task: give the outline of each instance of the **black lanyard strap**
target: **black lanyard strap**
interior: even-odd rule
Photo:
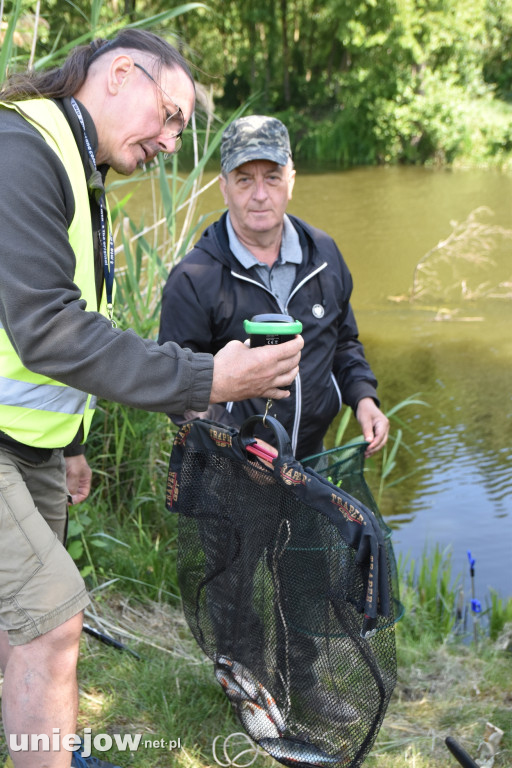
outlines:
[[[108,216],[105,191],[104,188],[98,198],[99,209],[100,213],[100,238],[102,253],[108,316],[113,326],[117,325],[113,319],[113,291],[115,267],[115,251],[113,238],[111,227],[109,227],[109,236],[107,236],[107,224]],[[85,145],[92,165],[94,169],[94,174],[98,174],[95,155],[87,133],[83,117],[80,109],[74,97],[71,97],[71,104],[76,114],[84,136]]]

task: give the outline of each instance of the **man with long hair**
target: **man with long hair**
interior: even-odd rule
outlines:
[[[50,751],[10,750],[15,768],[59,768],[110,765],[76,751],[54,748],[56,732],[63,738],[76,732],[78,702],[76,669],[84,607],[89,603],[85,583],[65,548],[68,504],[81,502],[90,492],[91,472],[83,452],[97,397],[156,412],[203,411],[212,403],[257,396],[283,399],[298,370],[302,339],[298,337],[282,346],[253,351],[240,342],[231,342],[215,355],[194,353],[171,342],[161,345],[116,327],[114,309],[114,248],[104,186],[108,168],[127,175],[159,154],[177,152],[195,104],[195,87],[189,68],[180,54],[162,38],[146,31],[126,29],[111,40],[97,40],[73,50],[61,67],[47,72],[12,75],[0,92],[0,218],[2,229],[0,255],[0,664],[4,674],[2,701],[4,729],[9,746],[22,734],[48,735]]]

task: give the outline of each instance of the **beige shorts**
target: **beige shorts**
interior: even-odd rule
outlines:
[[[67,492],[65,472],[65,462],[62,451],[54,451],[48,461],[36,465],[19,458],[0,447],[0,630],[8,631],[10,645],[22,645],[59,626],[82,610],[89,602],[84,582],[76,566],[63,545],[67,524]]]

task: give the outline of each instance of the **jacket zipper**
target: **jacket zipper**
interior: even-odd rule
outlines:
[[[292,447],[293,453],[295,456],[298,442],[299,428],[302,411],[302,402],[301,383],[300,372],[295,379],[296,393],[296,403],[293,427],[292,432]],[[315,276],[325,268],[327,267],[327,262],[324,262],[323,264],[311,273],[303,278],[301,282],[293,289],[288,298],[285,309],[288,310],[288,306],[291,299],[305,283]]]
[[[295,455],[297,447],[299,430],[302,408],[301,381],[299,372],[295,380],[295,385],[296,389],[295,394],[295,410],[292,431],[291,441],[293,454]],[[303,278],[299,284],[293,289],[288,298],[285,309],[287,311],[290,300],[298,291],[306,283],[320,272],[327,267],[327,262],[324,263]],[[231,270],[231,275],[236,278],[256,285],[271,295],[278,302],[272,291],[257,281],[242,275]],[[231,413],[233,403],[232,401],[226,404],[227,411]]]
[[[327,267],[327,262],[325,262],[308,275],[305,276],[301,281],[292,291],[289,296],[287,301],[286,310],[291,299],[303,285],[320,272]]]

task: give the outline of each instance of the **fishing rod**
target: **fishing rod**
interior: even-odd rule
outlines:
[[[470,756],[453,737],[449,736],[444,740],[447,747],[463,768],[479,768],[478,764]]]
[[[453,737],[449,736],[445,738],[445,743],[448,749],[463,768],[479,768],[478,764],[470,756]],[[471,610],[473,614],[473,624],[474,642],[477,643],[477,630],[476,623],[477,619],[476,615],[481,611],[481,605],[475,596],[475,560],[472,556],[471,551],[467,550],[467,554],[469,563],[472,599],[471,600]]]
[[[110,636],[105,634],[85,623],[83,625],[83,631],[93,637],[108,645],[117,648],[115,649],[126,651],[140,661],[140,655],[122,643],[116,640]]]
[[[471,604],[471,609],[473,616],[473,633],[475,645],[476,645],[478,640],[477,627],[477,623],[478,619],[477,614],[481,612],[481,602],[475,598],[475,559],[473,558],[470,550],[468,550],[467,554],[469,562],[470,571],[471,591],[472,595]]]

